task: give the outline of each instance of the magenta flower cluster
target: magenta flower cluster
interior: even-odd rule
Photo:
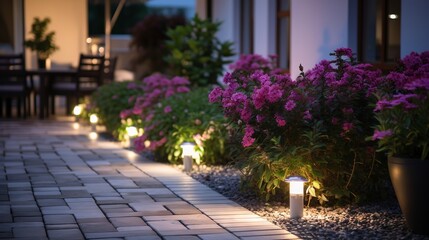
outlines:
[[[379,146],[381,150],[386,150],[391,156],[403,156],[427,159],[429,155],[429,69],[429,51],[419,53],[413,52],[403,58],[399,65],[398,70],[388,74],[383,80],[387,83],[388,87],[378,93],[379,99],[374,110],[376,114],[378,122],[372,137],[373,140],[378,140]]]
[[[143,123],[151,121],[154,115],[152,110],[164,99],[170,97],[176,94],[185,93],[190,91],[190,82],[185,78],[176,76],[171,79],[164,75],[156,73],[143,79],[142,84],[130,83],[128,86],[129,89],[138,89],[142,90],[143,94],[138,96],[134,96],[129,99],[129,102],[134,102],[133,108],[121,111],[120,116],[122,120],[132,116],[142,119]],[[148,135],[152,135],[151,130],[155,129],[155,125],[151,125],[149,126],[144,126],[144,133],[142,136],[135,138],[134,144],[137,151],[149,150],[152,151],[163,145],[167,140],[163,132],[157,133],[158,139],[149,139]],[[172,111],[171,106],[165,106],[163,110],[167,113]]]
[[[323,60],[310,70],[294,81],[287,74],[283,74],[269,64],[270,61],[259,56],[242,56],[232,67],[234,71],[225,75],[224,80],[226,88],[217,87],[209,94],[209,101],[219,103],[223,108],[225,115],[231,119],[244,125],[244,135],[241,143],[245,147],[253,145],[256,139],[285,134],[295,137],[301,134],[316,122],[322,120],[324,129],[332,136],[340,136],[348,141],[357,134],[364,140],[363,134],[367,134],[369,127],[361,128],[367,115],[372,115],[372,110],[368,104],[380,82],[381,72],[373,69],[369,64],[356,64],[352,61],[353,52],[347,48],[342,48],[335,51],[336,60],[332,61]]]
[[[129,100],[129,102],[134,102],[134,105],[132,109],[126,109],[121,111],[120,115],[121,119],[125,119],[133,115],[137,115],[145,120],[151,118],[151,113],[150,109],[161,100],[169,97],[177,93],[185,93],[190,91],[189,87],[190,83],[186,78],[180,77],[174,77],[170,79],[166,76],[158,73],[156,73],[143,79],[142,84],[137,84],[133,82],[129,84],[128,89],[140,89],[143,91],[143,95],[137,96],[132,96]]]

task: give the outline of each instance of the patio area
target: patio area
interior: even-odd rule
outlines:
[[[77,130],[72,127],[73,123],[71,118],[64,117],[45,121],[28,120],[0,121],[0,239],[158,239],[299,239],[295,235],[271,223],[188,176],[172,166],[154,162],[130,150],[122,148],[118,143],[99,138],[93,141],[88,138],[89,126],[82,126]]]

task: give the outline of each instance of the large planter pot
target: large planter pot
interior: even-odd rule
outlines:
[[[390,176],[399,204],[408,226],[413,232],[420,234],[429,235],[429,203],[426,197],[428,188],[429,176],[429,161],[417,159],[390,157],[388,159],[388,167]]]

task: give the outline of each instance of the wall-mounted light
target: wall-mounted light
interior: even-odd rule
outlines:
[[[96,114],[91,114],[90,117],[91,130],[92,132],[96,132],[96,126],[98,122],[98,118]]]
[[[184,169],[185,172],[190,172],[192,169],[193,158],[192,157],[194,154],[195,149],[195,144],[190,142],[185,142],[181,144],[183,161]]]
[[[398,19],[398,15],[396,14],[390,14],[388,15],[389,19],[395,20],[393,19]]]
[[[301,176],[290,176],[285,179],[286,182],[289,182],[290,188],[289,195],[290,193],[290,218],[300,218],[303,216],[304,196],[304,183],[308,181],[308,180]]]

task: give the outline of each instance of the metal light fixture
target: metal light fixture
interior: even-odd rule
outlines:
[[[127,147],[130,148],[133,144],[134,138],[138,135],[138,131],[136,127],[132,126],[128,126],[130,127],[126,127],[127,137]]]
[[[73,114],[75,117],[75,122],[78,122],[79,121],[79,117],[82,112],[82,106],[80,105],[76,105],[73,109]]]
[[[286,182],[289,182],[290,186],[290,218],[300,218],[303,216],[304,196],[304,183],[308,181],[308,180],[301,176],[290,176],[285,179]]]
[[[91,130],[92,132],[96,132],[96,126],[98,122],[98,118],[96,114],[91,114],[90,116]]]
[[[185,172],[190,172],[192,169],[193,159],[195,144],[190,142],[185,142],[181,144],[183,161],[184,169]]]

